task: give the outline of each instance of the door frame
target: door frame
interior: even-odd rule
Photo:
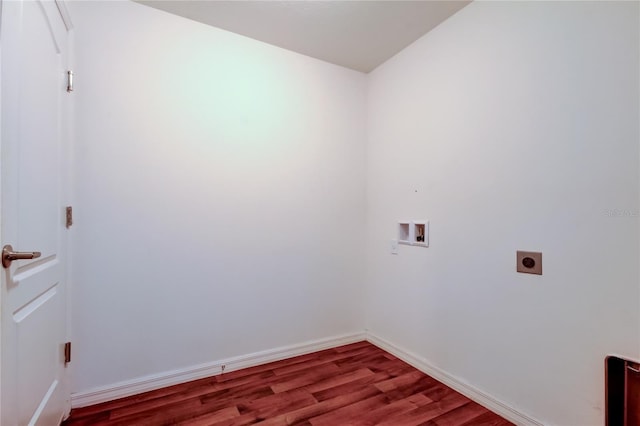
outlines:
[[[72,180],[73,172],[73,154],[74,134],[73,130],[74,122],[74,99],[73,92],[69,92],[63,95],[61,108],[62,120],[62,127],[61,131],[63,151],[61,166],[64,171],[61,175],[63,191],[62,198],[66,206],[73,206]],[[71,244],[73,232],[71,227],[68,227],[63,237],[66,252],[65,269],[65,294],[66,310],[65,331],[66,341],[71,342],[72,338],[71,319],[72,305],[71,290],[72,286],[71,273],[72,262],[71,257]],[[66,0],[54,0],[61,18],[67,31],[67,44],[65,52],[67,70],[75,69],[74,44],[74,28],[69,11],[66,4]],[[65,370],[66,376],[65,409],[63,420],[69,417],[71,410],[71,376],[72,364],[67,364]]]

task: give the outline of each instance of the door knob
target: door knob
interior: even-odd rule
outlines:
[[[25,260],[38,258],[41,256],[41,252],[33,251],[35,252],[14,252],[11,245],[8,244],[3,247],[2,252],[2,265],[4,268],[8,268],[13,260]]]

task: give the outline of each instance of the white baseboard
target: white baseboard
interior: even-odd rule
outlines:
[[[428,361],[421,357],[401,348],[394,344],[370,333],[367,333],[366,340],[404,361],[412,366],[483,406],[491,410],[506,419],[520,426],[543,426],[543,423],[524,414],[506,404],[432,365]]]
[[[141,393],[220,374],[224,365],[227,372],[289,358],[343,345],[365,340],[365,333],[356,333],[321,339],[307,342],[258,352],[202,364],[142,377],[72,394],[71,399],[72,408],[77,408],[105,402]]]
[[[367,332],[342,335],[248,354],[142,377],[72,394],[71,399],[72,409],[110,401],[137,394],[220,374],[224,365],[227,372],[289,358],[364,340],[368,341],[404,361],[476,402],[486,407],[517,425],[526,426],[544,426],[542,423],[522,413],[506,404],[432,365],[425,359],[386,340]]]

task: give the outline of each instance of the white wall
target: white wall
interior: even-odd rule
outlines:
[[[70,6],[76,29],[76,169],[73,286],[74,392],[80,392],[138,377],[365,328],[550,426],[603,423],[603,360],[606,353],[640,356],[638,104],[638,3],[582,3],[474,2],[368,76],[347,70],[128,2],[72,2]],[[398,257],[389,253],[397,219],[431,219],[431,248],[401,247]],[[515,274],[515,250],[541,250],[544,254],[544,276]],[[366,263],[362,255],[364,239],[368,248]]]
[[[604,405],[604,356],[610,352],[639,357],[638,191],[639,45],[638,2],[474,2],[373,72],[369,79],[368,142],[367,151],[368,301],[367,327],[371,332],[548,425],[602,425]],[[390,255],[390,240],[395,237],[397,220],[427,218],[431,221],[431,248],[401,247],[398,256]],[[515,250],[543,251],[544,276],[515,273]]]
[[[363,278],[365,98],[365,75],[129,2],[72,2],[70,6],[76,29],[76,168],[73,289],[74,393],[151,374],[364,329],[361,299]]]

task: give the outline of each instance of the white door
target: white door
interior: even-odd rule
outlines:
[[[2,426],[25,425],[56,426],[69,411],[69,396],[64,359],[64,344],[66,340],[66,250],[65,207],[67,182],[64,164],[68,157],[65,145],[68,139],[65,118],[69,95],[66,91],[67,30],[55,2],[3,0],[0,21],[0,106],[1,116],[0,162],[1,246],[11,245],[16,252],[40,251],[41,257],[31,260],[16,260],[7,268],[0,268],[1,277],[0,308],[1,313],[0,420]]]

